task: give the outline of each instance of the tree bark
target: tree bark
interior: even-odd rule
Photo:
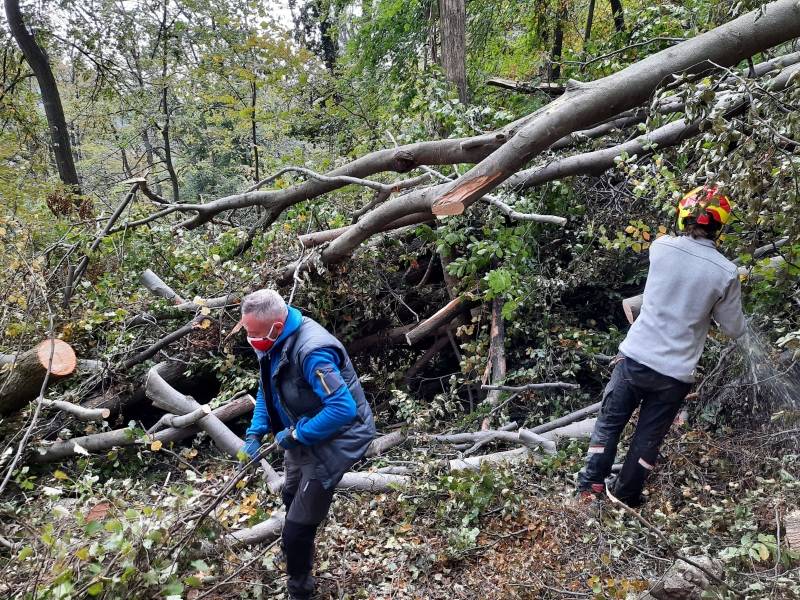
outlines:
[[[254,170],[254,176],[256,182],[260,181],[259,158],[257,132],[257,122],[256,118],[257,100],[257,86],[254,78],[251,82],[251,141],[253,154]]]
[[[149,269],[145,269],[140,276],[140,280],[143,286],[155,295],[173,301],[174,304],[181,304],[186,301],[156,274]]]
[[[76,443],[89,452],[102,452],[118,446],[122,447],[134,445],[138,442],[133,430],[127,427],[121,429],[75,438],[41,447],[39,452],[33,454],[33,461],[39,463],[48,463],[58,461],[76,455],[75,448]],[[230,402],[212,411],[212,415],[221,421],[227,422],[252,412],[256,401],[252,396],[248,395]],[[196,424],[185,428],[170,428],[162,430],[147,438],[148,441],[160,441],[165,445],[177,442],[197,434],[201,430]]]
[[[468,100],[465,59],[466,45],[466,19],[465,0],[439,0],[441,31],[441,48],[442,66],[447,80],[454,84],[457,90],[460,101],[465,104]]]
[[[714,65],[731,66],[758,52],[800,36],[800,5],[794,0],[777,0],[715,29],[650,56],[618,72],[590,84],[572,83],[565,94],[536,113],[535,118],[521,129],[510,144],[506,144],[454,182],[437,187],[431,206],[436,215],[459,214],[479,198],[498,186],[526,163],[568,133],[588,127],[641,104],[673,74],[683,72],[697,73],[711,69]],[[396,218],[391,201],[374,211],[389,213]],[[403,197],[404,202],[411,204],[413,193]],[[344,244],[346,235],[336,241]]]
[[[202,406],[192,398],[182,394],[165,382],[158,372],[158,365],[148,371],[146,386],[146,391],[155,406],[174,414],[183,415],[194,412]],[[239,451],[244,445],[244,441],[236,435],[216,416],[212,413],[197,421],[197,426],[207,432],[214,441],[220,448],[231,456],[236,457]]]
[[[10,30],[36,77],[40,90],[50,133],[51,142],[60,179],[70,191],[76,194],[81,193],[79,180],[75,166],[69,135],[58,88],[47,57],[25,25],[18,0],[5,0],[5,10]]]
[[[456,298],[450,302],[432,316],[418,324],[417,326],[406,334],[406,340],[408,344],[413,346],[418,342],[426,337],[435,333],[444,326],[448,325],[451,321],[464,312],[469,310],[470,304],[464,301],[460,298]]]
[[[109,418],[111,413],[110,409],[93,409],[74,404],[64,401],[56,400],[52,401],[42,399],[42,406],[56,408],[72,415],[83,421],[101,421]]]
[[[505,339],[505,332],[502,314],[503,301],[499,298],[494,298],[492,302],[492,314],[490,330],[490,337],[489,360],[491,367],[491,382],[496,385],[502,383],[506,376]],[[499,400],[500,393],[500,389],[492,389],[487,396],[487,403],[492,407],[496,406]],[[488,424],[486,420],[484,422]]]
[[[554,30],[553,46],[550,55],[550,62],[548,72],[548,77],[551,81],[560,78],[561,72],[561,66],[560,62],[563,49],[563,45],[564,25],[568,17],[568,6],[566,0],[559,0],[559,7],[556,16],[556,20]]]
[[[24,407],[32,400],[38,397],[47,372],[50,365],[50,381],[65,377],[73,373],[77,365],[77,359],[73,350],[70,345],[59,339],[43,340],[33,348],[22,354],[17,356],[11,367],[10,371],[0,386],[0,415],[10,414]]]
[[[621,32],[625,30],[624,15],[623,5],[621,0],[610,0],[610,3],[614,20],[615,29],[617,32]]]
[[[162,139],[164,144],[164,159],[171,183],[172,187],[172,202],[175,203],[179,202],[179,181],[174,166],[172,158],[170,135],[170,124],[171,116],[168,101],[169,88],[167,84],[168,64],[168,45],[169,37],[167,18],[168,0],[163,0],[162,35],[162,58],[161,105],[164,118],[164,122],[161,128]]]
[[[584,33],[584,52],[590,40],[591,36],[591,32],[593,24],[596,0],[590,0],[588,8],[587,18],[586,25]]]
[[[400,430],[388,434],[374,439],[370,445],[365,455],[365,458],[369,458],[378,456],[390,449],[403,443],[406,438],[405,434]]]
[[[405,342],[405,335],[416,325],[412,324],[392,328],[375,333],[355,340],[347,345],[348,354],[353,354],[374,348],[390,346],[400,344]]]

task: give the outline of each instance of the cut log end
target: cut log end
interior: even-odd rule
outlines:
[[[77,366],[77,358],[75,352],[69,344],[59,339],[43,340],[36,348],[37,358],[46,371],[49,364],[51,365],[50,371],[53,375],[60,376],[65,376],[74,372]],[[52,352],[52,364],[49,363]]]
[[[464,207],[463,203],[447,202],[449,203],[442,203],[436,202],[432,207],[432,213],[438,217],[461,215],[464,211]]]

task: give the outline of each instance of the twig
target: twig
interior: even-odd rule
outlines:
[[[305,175],[310,178],[315,179],[324,183],[339,183],[361,185],[375,190],[381,192],[387,192],[391,193],[400,189],[421,183],[425,178],[419,177],[394,183],[386,184],[365,179],[347,176],[336,176],[332,177],[320,174],[306,168],[294,166],[289,166],[281,169],[274,174],[259,182],[247,190],[243,193],[249,193],[257,190],[261,187],[277,179],[282,175],[288,172],[297,172]]]
[[[608,498],[616,505],[620,507],[628,514],[633,517],[658,539],[675,558],[684,562],[696,568],[702,572],[712,580],[731,592],[736,596],[740,598],[744,598],[744,593],[732,587],[726,582],[708,569],[700,564],[684,555],[674,547],[660,530],[650,523],[636,511],[618,499],[607,486],[605,491]]]
[[[686,41],[686,38],[658,36],[641,42],[635,43],[594,58],[584,62],[576,61],[561,61],[565,64],[577,65],[583,67],[587,66],[602,60],[638,47],[648,45],[654,42],[664,41],[669,42],[681,42]]]
[[[176,551],[195,533],[202,523],[205,518],[217,507],[224,498],[246,474],[250,467],[257,464],[277,448],[277,443],[273,442],[263,450],[254,458],[242,466],[236,474],[228,483],[209,506],[201,513],[192,529],[184,536],[169,550],[168,555],[177,556]]]
[[[486,384],[481,386],[481,389],[492,391],[501,391],[518,392],[538,390],[553,389],[575,390],[580,388],[579,384],[574,384],[562,382],[555,382],[551,383],[528,384],[521,386],[494,385]]]
[[[34,427],[38,420],[41,410],[43,397],[49,382],[55,348],[55,344],[53,343],[54,319],[51,307],[47,297],[43,292],[43,298],[47,306],[49,315],[49,330],[48,335],[51,342],[51,346],[47,370],[40,389],[33,415],[22,439],[19,444],[17,451],[12,461],[8,467],[6,475],[0,485],[0,498],[5,489],[30,437]]]
[[[282,539],[279,537],[269,544],[258,554],[252,559],[235,571],[230,575],[213,586],[202,594],[198,596],[195,600],[201,600],[209,595],[221,586],[225,584],[242,572],[246,570],[259,560]]]

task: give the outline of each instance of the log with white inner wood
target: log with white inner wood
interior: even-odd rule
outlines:
[[[33,348],[17,356],[15,360],[2,368],[6,374],[0,385],[0,415],[10,414],[24,407],[30,402],[38,397],[50,366],[50,383],[73,373],[77,366],[77,359],[75,353],[69,344],[59,339],[49,339],[41,342]]]

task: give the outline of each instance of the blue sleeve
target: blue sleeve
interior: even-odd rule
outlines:
[[[321,348],[310,353],[306,358],[303,365],[304,377],[322,401],[323,409],[311,419],[302,418],[295,427],[297,440],[306,445],[312,445],[331,437],[343,426],[351,422],[355,418],[357,411],[356,403],[343,379],[338,366],[339,360],[338,353],[332,348]]]
[[[269,417],[266,405],[263,388],[260,382],[256,398],[256,402],[250,427],[247,430],[245,436],[246,438],[252,435],[256,436],[260,439],[270,430]]]

